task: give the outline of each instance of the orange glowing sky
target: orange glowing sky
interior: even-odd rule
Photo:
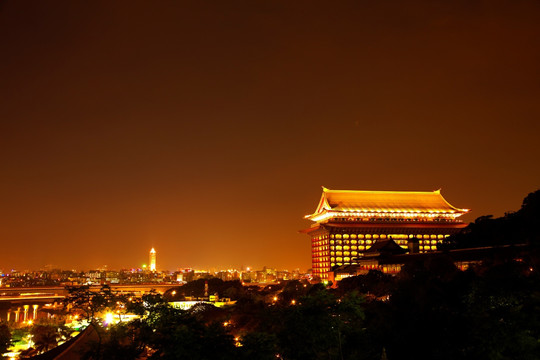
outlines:
[[[135,1],[35,2],[9,0],[0,2],[0,269],[39,269],[46,265],[76,269],[137,267],[147,262],[150,247],[157,248],[159,269],[253,267],[310,268],[309,237],[296,232],[310,225],[302,217],[315,211],[323,185],[331,189],[442,191],[443,196],[454,206],[473,209],[466,219],[518,209],[524,196],[539,187],[540,83],[540,2],[532,0],[484,1],[246,1],[225,0],[160,2]]]

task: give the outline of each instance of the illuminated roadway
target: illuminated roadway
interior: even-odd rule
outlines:
[[[43,301],[61,299],[65,298],[69,293],[66,287],[62,286],[56,287],[35,287],[29,288],[25,287],[13,288],[0,287],[0,301],[40,300]],[[135,295],[141,295],[154,290],[158,293],[163,294],[166,290],[179,285],[171,284],[129,284],[125,285],[117,284],[108,284],[113,291],[124,293],[132,293]],[[100,285],[91,285],[88,290],[94,291],[98,291],[103,287]]]

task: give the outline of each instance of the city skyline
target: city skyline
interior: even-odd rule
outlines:
[[[502,0],[486,3],[427,1],[368,3],[349,1],[330,5],[323,1],[267,2],[211,0],[207,5],[191,2],[149,4],[145,2],[84,4],[67,1],[39,3],[8,1],[0,3],[0,161],[0,232],[2,269],[38,269],[50,264],[63,268],[132,268],[148,262],[148,248],[159,251],[158,268],[251,268],[310,269],[310,239],[298,232],[311,224],[303,217],[313,212],[323,186],[332,189],[398,191],[433,191],[439,189],[457,207],[471,209],[462,219],[467,222],[484,215],[501,216],[520,207],[523,198],[540,187],[540,170],[535,164],[540,155],[537,139],[540,129],[540,46],[540,3],[530,0],[518,2]]]

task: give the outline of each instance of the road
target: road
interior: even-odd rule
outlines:
[[[65,286],[59,286],[57,287],[44,287],[22,288],[0,288],[0,301],[38,300],[43,301],[62,299],[69,294]],[[125,285],[113,284],[109,284],[112,290],[127,293],[132,293],[136,295],[142,295],[151,291],[152,290],[162,294],[167,290],[178,285],[170,284],[131,284]],[[92,285],[89,290],[98,291],[101,289],[101,285]]]

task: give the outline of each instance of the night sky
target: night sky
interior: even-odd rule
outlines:
[[[473,209],[465,221],[487,214],[498,216],[518,209],[524,196],[540,187],[540,2],[535,0],[483,1],[273,1],[269,0],[149,1],[1,1],[0,9],[0,269],[38,269],[48,265],[67,269],[134,268],[146,263],[151,246],[158,251],[158,269],[268,267],[305,270],[311,266],[309,237],[297,232],[311,224],[302,217],[314,211],[324,186],[332,189],[432,191],[441,188],[443,196],[456,207]]]

